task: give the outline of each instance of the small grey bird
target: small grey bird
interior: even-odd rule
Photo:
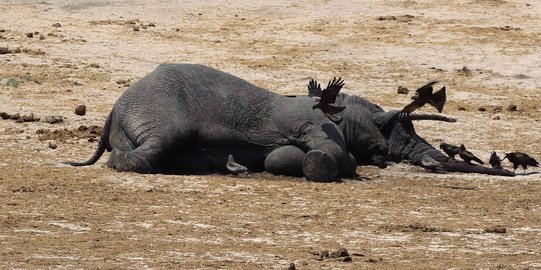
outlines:
[[[438,110],[441,114],[446,101],[446,90],[445,86],[439,90],[433,93],[433,85],[439,82],[437,81],[432,81],[416,90],[416,94],[411,98],[413,101],[402,109],[400,116],[406,116],[418,109],[422,107],[427,103],[428,103]]]
[[[472,159],[474,161],[475,161],[480,164],[484,164],[484,162],[478,158],[472,153],[467,150],[463,144],[461,144],[459,148],[459,155],[466,163],[471,164]]]
[[[504,158],[503,159],[503,160],[508,159],[512,164],[513,162],[514,173],[520,164],[521,165],[523,169],[524,173],[526,173],[527,166],[531,166],[538,167],[539,163],[533,158],[528,155],[528,154],[520,152],[513,152],[509,153],[506,153]]]
[[[228,161],[226,165],[227,170],[230,171],[233,175],[237,175],[243,173],[247,173],[248,171],[248,169],[244,166],[236,162],[235,161],[233,155],[229,154],[231,155],[228,155]]]
[[[309,96],[320,96],[319,102],[313,105],[313,109],[319,108],[327,115],[332,115],[344,111],[345,107],[334,106],[329,104],[335,103],[337,95],[345,83],[341,78],[336,79],[335,76],[332,81],[329,81],[327,88],[321,90],[320,86],[316,81],[312,79],[309,83],[308,88],[309,92]]]
[[[489,160],[489,164],[495,169],[503,169],[502,165],[501,164],[501,160],[499,156],[493,151],[491,155]]]
[[[460,148],[457,146],[445,143],[441,143],[439,146],[450,158],[454,160],[456,155],[460,153],[459,152]]]

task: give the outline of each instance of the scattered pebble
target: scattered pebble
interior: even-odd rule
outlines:
[[[17,122],[17,123],[28,122],[33,122],[38,121],[41,119],[34,117],[33,113],[28,114],[21,116],[19,113],[11,114],[5,112],[1,112],[0,115],[0,117],[4,120],[13,120]]]
[[[56,115],[54,116],[46,116],[44,120],[47,123],[54,124],[63,122],[63,120],[62,116]]]
[[[57,144],[54,142],[50,141],[48,144],[48,147],[51,149],[56,149],[57,148]]]
[[[498,114],[496,114],[492,116],[492,120],[500,120],[501,118],[502,117]]]
[[[348,251],[344,248],[343,248],[338,249],[338,250],[330,252],[327,250],[322,250],[313,254],[318,256],[317,260],[329,259],[331,258],[336,259],[340,259],[341,261],[348,262],[352,261],[352,259]]]
[[[61,27],[61,24],[57,22],[57,23],[52,24],[52,27]]]
[[[510,104],[509,106],[508,104],[507,111],[512,112],[518,111],[517,110],[517,105],[513,104]]]
[[[400,94],[407,94],[409,93],[409,89],[405,87],[399,86],[398,85],[397,93]]]
[[[14,120],[16,120],[20,119],[20,114],[18,113],[14,114],[13,114],[9,116],[9,119]]]
[[[130,85],[130,79],[120,79],[115,82],[119,85],[122,85],[126,87],[129,87]]]
[[[90,142],[94,142],[98,141],[98,137],[102,134],[102,128],[94,125],[89,127],[82,125],[80,127],[68,130],[67,128],[50,130],[51,129],[38,129],[35,133],[39,135],[38,138],[41,142],[42,141],[52,140],[57,142],[75,138],[80,139],[84,139]]]
[[[294,263],[292,261],[289,265],[288,270],[296,270],[296,267]]]
[[[379,15],[378,20],[397,20],[397,18],[396,17],[391,15],[386,15],[388,16],[380,16]]]
[[[466,76],[471,76],[472,74],[471,70],[465,66],[463,66],[463,68],[458,70],[458,73],[463,75]]]
[[[507,231],[505,227],[500,227],[499,226],[495,227],[486,228],[483,230],[487,233],[496,233],[505,234]]]
[[[84,105],[78,105],[75,109],[74,113],[77,115],[82,116],[86,114],[86,106]]]
[[[35,117],[33,113],[29,113],[31,114],[26,114],[21,117],[21,118],[23,121],[24,122],[35,122],[40,121],[40,118]]]
[[[133,29],[135,31],[140,31],[140,30],[139,26],[134,26]]]
[[[487,109],[483,107],[479,107],[478,110],[478,111],[483,112],[487,111],[485,110]]]
[[[465,107],[461,106],[457,108],[459,109],[457,110],[462,111],[467,111],[467,109]]]
[[[34,34],[31,32],[27,33],[26,32],[26,37],[31,38],[33,38]]]
[[[329,253],[329,257],[332,258],[336,258],[345,257],[349,256],[349,252],[345,248],[341,248],[336,251]]]
[[[11,53],[11,50],[7,47],[0,47],[0,54],[7,54]]]
[[[499,113],[503,111],[502,107],[498,106],[496,107],[494,107],[493,110],[494,113]]]

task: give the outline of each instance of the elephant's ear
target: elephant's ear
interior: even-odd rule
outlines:
[[[343,112],[344,111],[340,112],[331,115],[327,115],[330,120],[337,124],[339,124],[343,119]]]

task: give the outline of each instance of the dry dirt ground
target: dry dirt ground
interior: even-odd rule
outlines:
[[[448,103],[443,113],[459,118],[456,124],[427,122],[415,124],[419,133],[431,143],[463,143],[486,161],[492,152],[524,151],[541,160],[541,2],[532,0],[464,0],[272,1],[132,1],[112,0],[82,1],[0,1],[0,112],[38,117],[42,120],[22,123],[0,119],[0,268],[66,268],[287,269],[292,261],[298,269],[410,269],[435,268],[541,269],[541,175],[536,173],[512,178],[458,174],[433,174],[403,163],[386,169],[359,167],[358,172],[365,180],[326,184],[263,174],[244,179],[218,175],[200,176],[173,176],[120,173],[104,167],[107,154],[94,166],[78,168],[59,165],[59,161],[88,159],[97,146],[95,137],[117,97],[131,84],[163,62],[202,63],[225,71],[282,94],[304,94],[309,77],[325,81],[336,75],[346,79],[344,92],[361,95],[389,109],[406,105],[410,96],[395,93],[398,85],[413,89],[434,78],[443,81],[448,89]],[[334,251],[341,247],[348,249],[353,261],[344,263],[341,258],[319,258],[322,250]],[[77,104],[87,105],[87,115],[79,116],[73,112]],[[46,116],[61,115],[62,123],[45,123]],[[508,105],[516,105],[516,111],[508,111]]]

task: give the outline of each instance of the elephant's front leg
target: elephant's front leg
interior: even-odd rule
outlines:
[[[278,175],[285,175],[299,177],[303,177],[303,161],[305,154],[300,148],[293,146],[290,145],[277,148],[267,155],[264,162],[265,171]]]
[[[300,148],[293,146],[283,146],[272,151],[265,159],[265,170],[273,174],[282,175],[296,176],[300,177],[303,176],[310,181],[329,182],[334,180],[337,178],[339,171],[338,165],[336,160],[332,155],[320,150],[312,150],[306,153],[303,152]]]

